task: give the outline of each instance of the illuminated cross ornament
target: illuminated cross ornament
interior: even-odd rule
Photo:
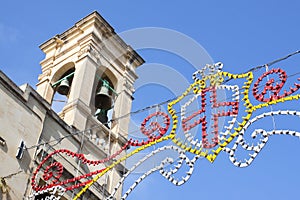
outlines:
[[[300,83],[294,83],[295,87],[290,87],[289,91],[280,92],[287,80],[287,74],[281,69],[273,69],[260,76],[254,84],[252,90],[254,98],[261,103],[254,105],[249,101],[249,89],[253,82],[253,71],[242,74],[232,74],[228,72],[223,72],[221,62],[214,65],[207,65],[202,69],[194,73],[193,77],[195,81],[182,95],[168,105],[168,110],[175,122],[171,132],[174,136],[172,139],[174,143],[189,152],[206,157],[209,161],[213,162],[222,150],[230,154],[230,160],[237,166],[245,167],[251,163],[268,140],[268,136],[276,134],[286,134],[299,136],[298,132],[283,130],[275,130],[271,132],[257,130],[252,134],[253,138],[261,132],[264,138],[260,140],[261,143],[257,146],[249,145],[243,138],[246,130],[253,121],[272,115],[283,115],[281,114],[291,115],[299,112],[285,111],[277,111],[273,113],[252,117],[255,111],[274,104],[297,100],[300,98],[299,94],[291,96],[300,89]],[[246,150],[254,152],[246,162],[237,161],[235,157],[235,152],[238,145],[240,145]],[[200,108],[195,112],[186,117],[186,109],[195,99],[200,99]],[[228,99],[227,97],[221,101],[216,92],[214,92],[219,89],[223,89],[230,90],[234,93]],[[244,84],[240,87],[236,85],[222,85],[223,80],[240,79],[244,80]],[[194,96],[181,106],[181,120],[177,114],[179,112],[174,109],[175,105],[181,103],[192,91]],[[267,80],[264,86],[260,83],[271,74],[278,75],[280,83],[276,83],[274,79]],[[177,121],[181,121],[181,125],[184,132],[185,138],[177,137],[176,133],[179,129]],[[208,133],[207,131],[208,123],[207,118],[210,114],[212,117],[212,131]],[[227,121],[225,126],[219,127],[218,119],[222,117],[226,117]],[[189,131],[197,126],[201,126],[197,134],[192,135]],[[209,109],[206,103],[207,93],[211,93],[210,98],[211,106]],[[226,110],[208,113],[208,109],[212,110],[217,108],[228,108]],[[232,148],[226,146],[236,138],[237,139]],[[238,113],[242,106],[238,104],[243,101],[243,113]],[[208,141],[209,134],[212,139]],[[265,97],[270,93],[270,97]],[[260,94],[258,90],[262,90]],[[239,120],[236,119],[239,115]]]
[[[183,100],[192,93],[192,97],[181,106],[181,113],[180,117],[181,127],[183,130],[185,138],[177,137],[175,131],[171,131],[171,134],[174,134],[173,142],[185,150],[198,155],[206,157],[209,161],[213,162],[219,151],[223,149],[234,137],[231,132],[233,129],[238,127],[237,119],[239,107],[240,93],[247,94],[244,90],[248,89],[249,81],[252,81],[250,74],[234,75],[222,71],[223,64],[219,62],[213,65],[206,65],[203,69],[196,71],[193,75],[194,83],[179,97],[168,105],[168,110],[172,117],[173,121],[173,130],[180,129],[177,126],[179,116],[176,115],[177,111],[173,108],[178,104],[182,103]],[[245,81],[245,85],[241,89],[236,85],[221,85],[225,78],[246,78],[250,79]],[[199,109],[187,116],[186,108],[196,101],[200,104]],[[230,98],[219,96],[221,91],[229,91],[232,93]],[[227,118],[225,124],[220,124],[220,118]],[[191,134],[190,129],[198,128],[196,134]],[[208,116],[211,116],[209,121]]]
[[[233,127],[237,120],[239,100],[239,90],[238,86],[219,85],[214,87],[212,86],[204,89],[200,92],[196,94],[185,103],[181,108],[181,119],[183,132],[184,132],[186,141],[187,141],[198,150],[202,149],[208,151],[208,149],[211,149],[218,145],[219,141],[224,141]],[[233,101],[221,102],[216,101],[218,98],[217,91],[229,90],[233,92]],[[198,98],[200,102],[200,109],[188,116],[186,116],[186,108],[193,102],[197,100]],[[192,135],[189,130],[198,127],[201,137],[200,139],[198,134]],[[224,127],[220,122],[219,118],[221,118],[225,116],[228,122]],[[206,100],[209,99],[212,104],[209,106],[206,105]],[[212,137],[211,141],[209,141],[208,136],[211,135]],[[210,120],[207,119],[210,114],[212,116]],[[231,120],[228,120],[228,116],[232,118]],[[224,111],[226,107],[228,110]],[[212,129],[211,133],[208,132]]]

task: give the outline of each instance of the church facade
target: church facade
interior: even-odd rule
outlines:
[[[44,199],[48,196],[57,196],[61,195],[60,199],[71,199],[97,174],[123,155],[126,149],[129,120],[134,89],[133,85],[137,77],[135,69],[144,63],[143,59],[115,33],[113,29],[98,12],[94,12],[75,23],[73,27],[43,43],[40,47],[45,54],[45,58],[40,62],[42,72],[39,76],[36,90],[27,84],[17,87],[5,74],[0,71],[0,158],[2,165],[0,169],[0,199]],[[124,163],[120,163],[97,181],[84,193],[81,199],[106,199],[112,192],[119,179],[126,171]],[[120,199],[122,189],[118,189],[114,198]],[[53,192],[53,187],[60,188]],[[64,190],[59,194],[59,189]]]

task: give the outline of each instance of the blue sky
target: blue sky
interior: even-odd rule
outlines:
[[[161,1],[157,0],[145,1],[132,0],[128,1],[106,1],[96,0],[81,1],[77,0],[57,1],[18,1],[13,0],[2,2],[0,9],[0,69],[19,85],[27,82],[34,87],[37,82],[37,77],[41,72],[39,63],[44,57],[38,46],[48,39],[72,26],[76,22],[96,9],[115,29],[117,33],[144,27],[160,27],[179,32],[191,38],[205,49],[214,62],[220,61],[224,63],[224,70],[234,73],[238,73],[246,71],[254,66],[261,65],[300,49],[299,31],[300,7],[300,2],[295,0],[289,1],[266,0],[240,1]],[[141,184],[136,189],[127,199],[135,199],[217,199],[248,200],[253,199],[297,199],[299,195],[298,189],[300,173],[300,145],[299,138],[287,136],[272,136],[266,146],[250,167],[241,169],[233,166],[225,153],[221,153],[217,160],[212,164],[203,159],[198,161],[194,173],[189,182],[180,187],[174,186],[157,173],[150,176]],[[196,67],[197,70],[202,66],[193,66],[183,58],[171,52],[164,51],[157,49],[142,49],[138,51],[147,63],[156,63],[166,66],[162,68],[182,75],[187,82],[192,83],[191,75]],[[157,84],[146,84],[140,81],[141,87],[137,89],[133,106],[133,110],[166,100],[174,95],[174,91]],[[282,67],[288,74],[299,73],[300,54],[286,61],[277,64],[271,67]],[[299,120],[292,123],[284,118],[275,123],[282,126],[299,131]],[[145,73],[149,68],[160,69],[153,65],[145,65],[138,70],[141,80],[147,80]],[[187,49],[187,53],[195,53],[193,49]],[[293,108],[298,109],[296,105],[286,105]],[[270,127],[270,122],[265,128]]]

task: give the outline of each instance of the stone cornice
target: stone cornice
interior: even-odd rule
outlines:
[[[51,108],[50,104],[35,91],[30,85],[26,84],[23,85],[19,87],[10,79],[0,70],[0,85],[10,92],[10,94],[14,96],[17,99],[29,110],[42,121],[45,119],[37,113],[36,113],[30,105],[29,101],[35,99],[34,103],[41,105],[44,108],[45,112]]]
[[[40,45],[41,50],[46,53],[49,52],[54,49],[67,43],[79,34],[83,34],[88,28],[92,26],[96,27],[99,32],[107,39],[112,37],[112,42],[117,43],[116,47],[121,48],[122,53],[123,52],[127,52],[131,58],[134,62],[133,66],[136,68],[144,63],[144,60],[128,45],[114,32],[114,30],[102,16],[96,11],[94,11],[94,12],[85,17],[77,22],[74,26],[70,28],[66,31],[61,34],[59,34],[48,40],[47,41]]]

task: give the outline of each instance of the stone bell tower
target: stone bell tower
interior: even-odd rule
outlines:
[[[109,143],[106,156],[110,155],[119,150],[126,141],[128,132],[129,116],[125,117],[131,110],[132,98],[134,90],[133,85],[137,77],[135,70],[137,67],[144,63],[143,59],[115,33],[112,27],[95,11],[79,21],[72,27],[61,34],[59,34],[45,42],[40,47],[45,54],[45,59],[41,61],[42,73],[39,77],[37,88],[38,93],[51,104],[53,103],[53,97],[58,93],[66,97],[66,102],[59,114],[60,118],[65,121],[68,125],[80,131],[86,130],[92,127],[98,127],[95,137],[103,140],[105,144]],[[111,178],[108,190],[112,189],[114,185],[114,178]]]
[[[37,85],[37,92],[51,104],[54,96],[55,92],[59,92],[63,95],[67,95],[67,103],[60,114],[61,118],[68,124],[80,130],[85,130],[92,124],[91,119],[102,105],[107,104],[113,104],[103,107],[102,112],[108,111],[104,109],[112,109],[113,113],[113,118],[117,118],[130,112],[133,92],[134,92],[133,85],[137,77],[135,69],[144,62],[142,58],[116,34],[111,26],[100,16],[98,12],[94,12],[76,23],[73,27],[61,34],[57,35],[44,43],[39,47],[46,55],[45,59],[41,61],[42,73],[39,77],[39,82]],[[124,136],[127,134],[128,118],[124,118],[119,120],[111,125],[111,129],[115,132]],[[102,91],[106,89],[107,94],[107,98],[101,98],[105,92]]]

